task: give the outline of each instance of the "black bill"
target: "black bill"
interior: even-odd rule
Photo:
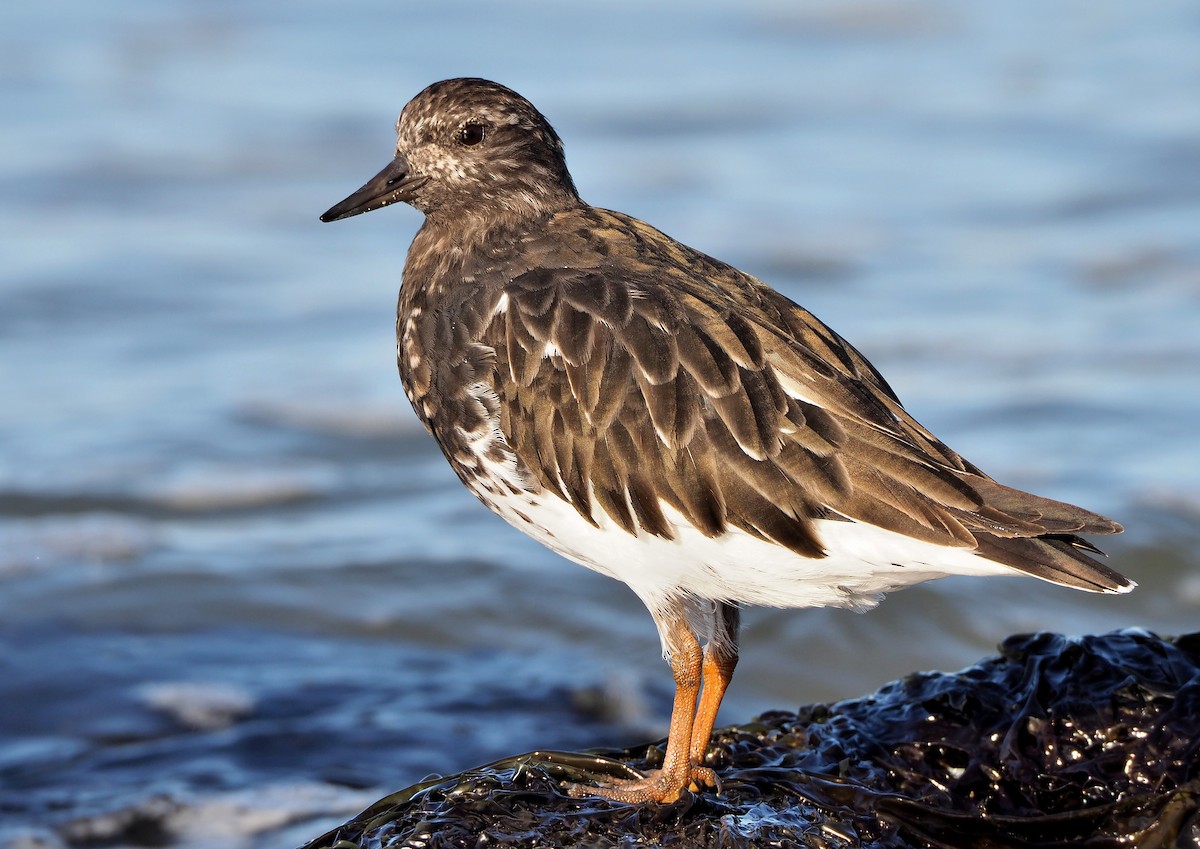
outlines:
[[[355,192],[332,207],[319,217],[322,222],[331,222],[374,210],[396,202],[405,202],[412,199],[415,188],[424,182],[424,178],[413,174],[408,161],[400,154],[393,161]]]

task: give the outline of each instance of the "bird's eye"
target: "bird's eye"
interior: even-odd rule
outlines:
[[[479,123],[469,122],[462,126],[459,131],[457,137],[459,142],[465,146],[476,146],[483,142],[486,135],[486,127]]]

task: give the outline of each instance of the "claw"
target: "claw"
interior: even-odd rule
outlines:
[[[668,804],[678,801],[685,788],[694,793],[700,791],[700,785],[716,788],[720,792],[721,783],[715,772],[709,768],[692,766],[680,780],[674,780],[659,770],[648,772],[644,778],[632,780],[612,779],[598,786],[589,786],[571,782],[565,785],[566,792],[575,799],[595,796],[626,804],[640,804],[651,802],[658,804]]]

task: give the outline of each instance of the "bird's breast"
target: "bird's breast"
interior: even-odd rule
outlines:
[[[504,293],[468,279],[452,289],[426,285],[412,297],[402,290],[397,321],[397,363],[406,394],[419,418],[435,438],[457,475],[472,492],[497,513],[500,501],[540,490],[506,440],[501,421],[502,401],[496,379],[496,350],[482,341],[482,330],[504,306]]]

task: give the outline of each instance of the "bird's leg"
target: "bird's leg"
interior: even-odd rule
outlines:
[[[568,793],[577,797],[593,795],[631,804],[650,802],[669,803],[677,800],[685,787],[702,783],[715,787],[717,779],[712,770],[699,766],[691,757],[693,729],[702,677],[703,657],[700,646],[688,623],[686,616],[675,610],[655,615],[667,650],[676,688],[664,761],[661,769],[649,771],[643,779],[628,781],[615,781],[608,785],[596,787],[573,784],[568,786]]]
[[[740,621],[740,612],[737,606],[719,601],[714,635],[704,649],[702,669],[703,689],[693,726],[689,756],[690,763],[695,766],[703,764],[722,699],[733,675],[738,659],[738,632]]]

